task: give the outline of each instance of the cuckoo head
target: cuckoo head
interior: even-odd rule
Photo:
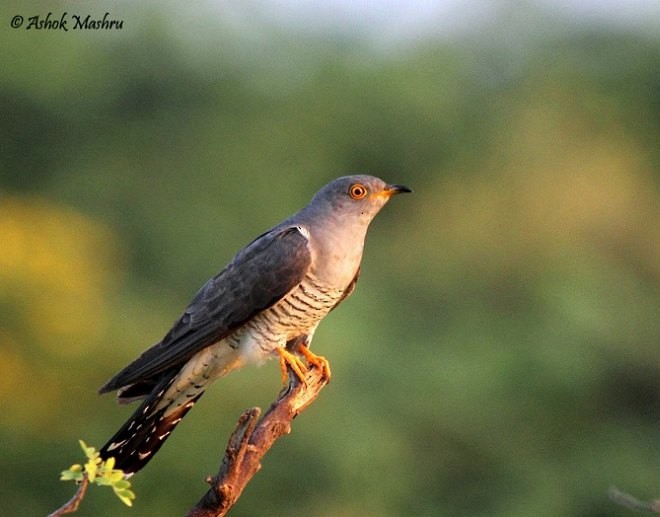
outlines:
[[[345,221],[350,219],[368,224],[392,196],[401,193],[408,193],[413,191],[409,188],[398,184],[389,184],[376,177],[367,175],[353,175],[339,178],[333,181],[320,190],[314,197],[309,206],[314,207],[316,211],[330,217],[335,216]]]

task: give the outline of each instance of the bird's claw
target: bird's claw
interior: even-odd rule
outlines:
[[[331,377],[331,371],[329,362],[324,356],[320,356],[313,353],[311,351],[308,347],[302,344],[298,347],[298,351],[306,358],[307,363],[315,366],[321,369],[324,377],[329,381]]]
[[[299,357],[284,348],[277,348],[277,352],[279,356],[283,385],[288,385],[288,371],[287,367],[290,367],[303,385],[307,385],[305,377],[308,368]],[[300,345],[297,350],[304,356],[308,364],[315,366],[321,369],[324,377],[329,381],[331,376],[331,372],[329,362],[325,357],[314,354],[310,351],[308,347],[304,345]]]
[[[288,373],[287,366],[290,366],[293,371],[302,383],[306,385],[305,374],[307,368],[300,358],[295,355],[284,348],[276,348],[279,358],[282,377],[282,381],[285,386],[288,384]]]

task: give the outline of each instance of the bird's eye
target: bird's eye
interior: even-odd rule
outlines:
[[[361,184],[357,183],[350,186],[349,190],[349,194],[353,199],[357,200],[361,199],[365,197],[367,193],[367,188]]]

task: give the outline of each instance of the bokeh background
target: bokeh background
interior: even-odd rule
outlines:
[[[660,8],[657,2],[625,1],[352,2],[210,1],[200,2],[5,2],[0,11],[0,503],[1,515],[45,515],[71,496],[75,486],[58,481],[59,471],[81,460],[78,438],[99,448],[133,410],[95,393],[99,386],[148,346],[160,339],[198,288],[252,238],[302,206],[326,181],[349,172],[367,172],[415,188],[415,195],[395,198],[371,226],[359,289],[318,330],[313,347],[332,361],[334,381],[295,423],[292,435],[278,442],[234,510],[234,515],[341,516],[625,516],[629,512],[607,500],[610,484],[648,500],[660,494]],[[137,499],[130,511],[107,490],[91,489],[78,515],[182,515],[205,492],[204,475],[215,472],[237,417],[249,406],[267,407],[279,390],[279,370],[275,363],[238,372],[214,385],[145,470],[133,478]],[[29,31],[10,28],[11,17],[50,12],[122,18],[122,31]]]

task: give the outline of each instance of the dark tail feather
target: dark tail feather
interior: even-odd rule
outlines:
[[[154,412],[150,409],[157,406],[174,379],[173,377],[162,387],[155,388],[152,393],[138,408],[130,418],[99,452],[103,459],[115,457],[115,468],[123,470],[125,474],[131,475],[144,467],[156,453],[180,421],[202,395],[203,391],[185,401],[177,400]]]

